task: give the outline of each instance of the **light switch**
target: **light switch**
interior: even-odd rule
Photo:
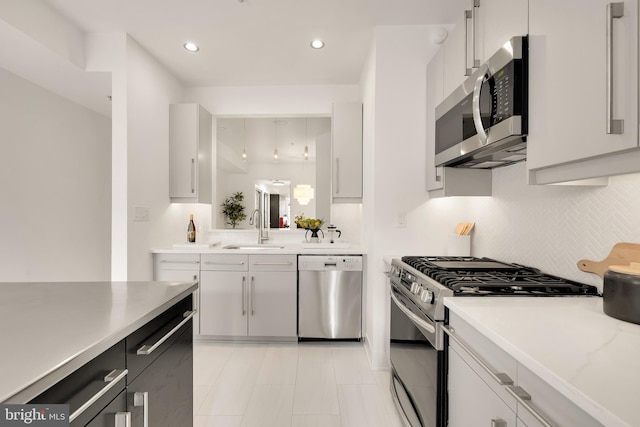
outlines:
[[[149,221],[149,208],[141,206],[134,206],[134,216],[133,221]]]

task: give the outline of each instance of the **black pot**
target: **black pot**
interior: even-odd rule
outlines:
[[[625,266],[610,266],[604,275],[603,294],[603,305],[604,313],[612,317],[625,321],[640,324],[640,271],[631,269]]]

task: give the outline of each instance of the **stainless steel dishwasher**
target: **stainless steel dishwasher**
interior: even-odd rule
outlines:
[[[362,295],[362,256],[342,256],[308,255],[298,257],[298,335],[300,339],[361,339]]]

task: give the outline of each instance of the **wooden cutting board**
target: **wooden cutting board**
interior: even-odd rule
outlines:
[[[640,244],[632,243],[616,243],[607,258],[601,261],[581,260],[577,262],[578,268],[582,271],[595,274],[602,278],[610,265],[628,265],[632,262],[640,262]]]

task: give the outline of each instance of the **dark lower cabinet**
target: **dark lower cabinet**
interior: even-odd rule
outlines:
[[[132,417],[132,427],[162,427],[193,426],[193,372],[192,343],[193,331],[191,325],[181,331],[179,337],[134,380],[127,387],[127,399],[128,409]]]
[[[189,295],[109,349],[86,364],[28,403],[70,404],[70,415],[75,415],[70,427],[191,427],[193,422],[193,326],[192,295]]]
[[[127,395],[125,391],[122,391],[115,399],[104,408],[102,410],[99,414],[86,425],[86,427],[130,427],[130,418],[130,414],[126,413],[127,409]]]

